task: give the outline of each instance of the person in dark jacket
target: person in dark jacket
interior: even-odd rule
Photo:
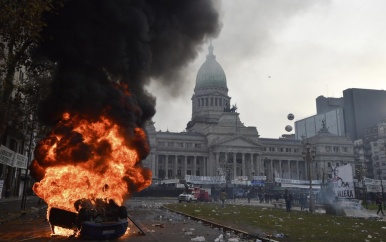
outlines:
[[[289,212],[291,211],[291,205],[293,198],[292,199],[292,195],[286,188],[285,191],[284,196],[286,207],[286,211]]]
[[[225,206],[225,201],[227,196],[227,192],[226,194],[225,190],[222,190],[221,194],[220,192],[220,197],[222,208],[226,207]]]
[[[380,211],[384,217],[385,215],[382,208],[383,203],[383,199],[382,199],[381,195],[377,194],[376,197],[376,198],[375,202],[378,207],[377,214],[378,215]]]

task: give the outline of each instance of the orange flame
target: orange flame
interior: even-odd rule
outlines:
[[[92,200],[99,199],[112,199],[121,206],[126,196],[130,196],[132,191],[140,191],[151,184],[151,171],[142,167],[140,163],[143,155],[143,148],[148,154],[149,148],[145,132],[140,128],[134,128],[134,134],[124,134],[124,130],[106,117],[101,117],[97,120],[92,121],[65,113],[62,119],[49,135],[40,142],[35,151],[35,159],[30,166],[31,174],[39,181],[32,186],[35,193],[46,201],[49,207],[55,207],[75,212],[74,202],[83,198]],[[137,151],[134,144],[140,142],[141,151]]]

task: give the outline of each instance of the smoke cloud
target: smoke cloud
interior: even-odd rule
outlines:
[[[204,43],[206,39],[217,36],[220,30],[219,16],[212,1],[204,0],[108,0],[68,0],[59,12],[46,16],[47,25],[42,32],[43,39],[37,49],[38,55],[43,56],[55,62],[57,66],[52,86],[52,94],[40,105],[39,114],[42,121],[47,124],[55,124],[61,117],[64,112],[74,113],[88,118],[99,117],[102,113],[113,119],[117,124],[130,130],[136,126],[141,126],[155,114],[155,98],[144,89],[145,85],[149,83],[150,78],[161,81],[165,85],[173,86],[178,84],[178,78],[174,78],[180,69],[196,57],[199,46]],[[123,95],[129,88],[131,95]]]

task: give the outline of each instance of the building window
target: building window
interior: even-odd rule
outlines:
[[[164,142],[158,142],[158,146],[161,147],[165,146],[164,145]]]
[[[346,147],[342,147],[342,151],[346,153],[348,152],[348,148]]]
[[[200,107],[200,99],[196,100],[198,101],[198,107]]]
[[[292,152],[292,149],[290,148],[286,148],[286,152]]]
[[[168,147],[173,147],[173,142],[168,142]]]
[[[208,105],[208,98],[205,98],[205,103],[207,107]]]
[[[214,106],[213,96],[212,98],[211,96],[210,101],[210,106]]]
[[[195,144],[195,148],[201,148],[202,147],[201,144]]]
[[[326,146],[325,149],[326,152],[331,152],[331,147],[330,146]]]
[[[215,106],[218,106],[218,98],[215,98]]]
[[[219,100],[219,106],[223,106],[221,97]]]
[[[331,163],[329,161],[327,165],[329,166],[327,167],[331,167]]]
[[[333,149],[334,152],[339,152],[339,147],[338,146],[334,146]]]

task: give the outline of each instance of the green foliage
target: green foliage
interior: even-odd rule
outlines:
[[[258,206],[228,205],[223,209],[220,204],[210,203],[200,203],[196,204],[168,204],[164,207],[187,214],[213,222],[221,224],[254,234],[263,234],[273,236],[281,232],[286,236],[283,238],[273,238],[278,241],[291,241],[324,242],[359,241],[363,242],[371,236],[373,241],[380,241],[386,237],[386,229],[383,229],[386,225],[384,221],[367,220],[367,219],[342,216],[334,216],[323,214],[314,214],[303,211],[292,211],[289,213],[283,209],[275,208],[265,208]]]
[[[54,12],[64,4],[65,0],[0,0],[0,107],[0,137],[5,130],[11,123],[17,130],[22,128],[14,124],[15,118],[11,115],[18,116],[16,121],[20,121],[20,114],[23,114],[23,107],[25,107],[25,96],[28,96],[28,93],[23,93],[21,86],[26,83],[19,83],[26,80],[22,78],[17,79],[15,73],[22,69],[25,75],[26,70],[30,71],[35,66],[30,57],[30,50],[40,39],[41,30],[46,26],[43,15],[47,12]],[[12,99],[12,93],[16,90],[16,95]]]

